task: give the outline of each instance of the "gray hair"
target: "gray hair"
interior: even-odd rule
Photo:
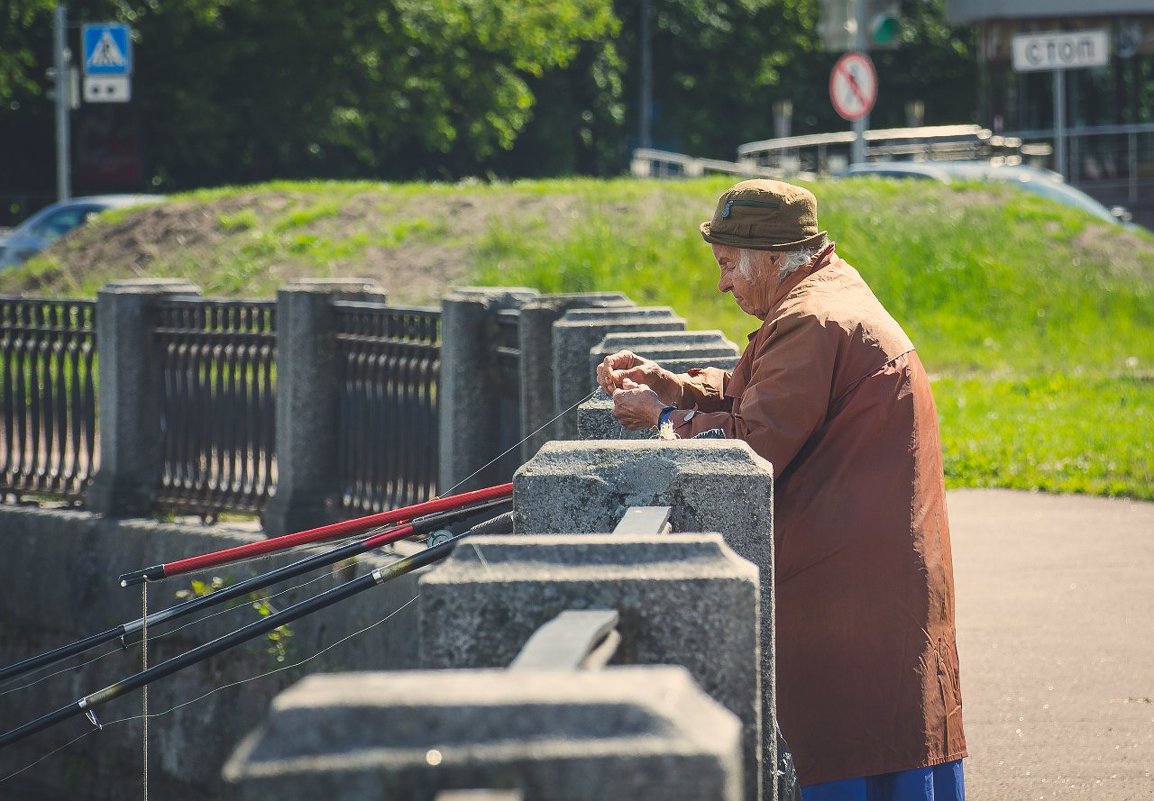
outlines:
[[[811,261],[826,244],[824,240],[815,245],[782,252],[784,257],[778,271],[778,278],[779,282]],[[751,249],[741,247],[739,254],[738,269],[743,277],[748,281],[752,276]]]

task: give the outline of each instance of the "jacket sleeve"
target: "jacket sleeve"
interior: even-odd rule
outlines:
[[[732,404],[731,399],[724,396],[732,373],[716,368],[691,369],[688,373],[677,375],[683,392],[678,407],[684,409],[697,409],[705,411],[713,411],[728,410]]]
[[[776,322],[774,328],[762,343],[753,360],[750,382],[741,395],[737,414],[727,411],[689,413],[684,410],[673,414],[674,431],[684,439],[713,428],[721,428],[727,437],[743,439],[760,455],[772,463],[777,477],[782,475],[807,441],[824,423],[830,406],[837,350],[836,333],[828,330],[810,315],[787,315]]]

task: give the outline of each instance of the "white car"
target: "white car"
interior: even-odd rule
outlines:
[[[0,246],[0,271],[17,266],[38,253],[56,240],[83,224],[92,216],[109,209],[122,208],[158,202],[164,198],[156,195],[119,194],[81,197],[59,202],[45,207],[8,232]]]
[[[843,174],[844,177],[876,176],[881,177],[926,179],[946,183],[953,180],[994,181],[1010,184],[1024,190],[1083,210],[1106,222],[1133,228],[1131,212],[1120,206],[1108,208],[1086,193],[1066,183],[1058,172],[1019,165],[997,165],[984,162],[962,161],[928,161],[924,162],[880,162],[860,163],[849,166]]]

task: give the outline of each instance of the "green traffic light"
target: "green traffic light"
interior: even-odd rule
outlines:
[[[870,30],[872,42],[878,45],[890,45],[896,43],[899,33],[899,20],[895,15],[885,12],[876,15],[871,21]]]

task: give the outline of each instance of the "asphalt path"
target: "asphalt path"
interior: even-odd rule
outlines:
[[[948,494],[956,579],[958,630],[965,726],[970,756],[964,765],[969,801],[1029,801],[1033,799],[1077,799],[1081,801],[1154,801],[1154,503],[994,490],[964,490]]]

